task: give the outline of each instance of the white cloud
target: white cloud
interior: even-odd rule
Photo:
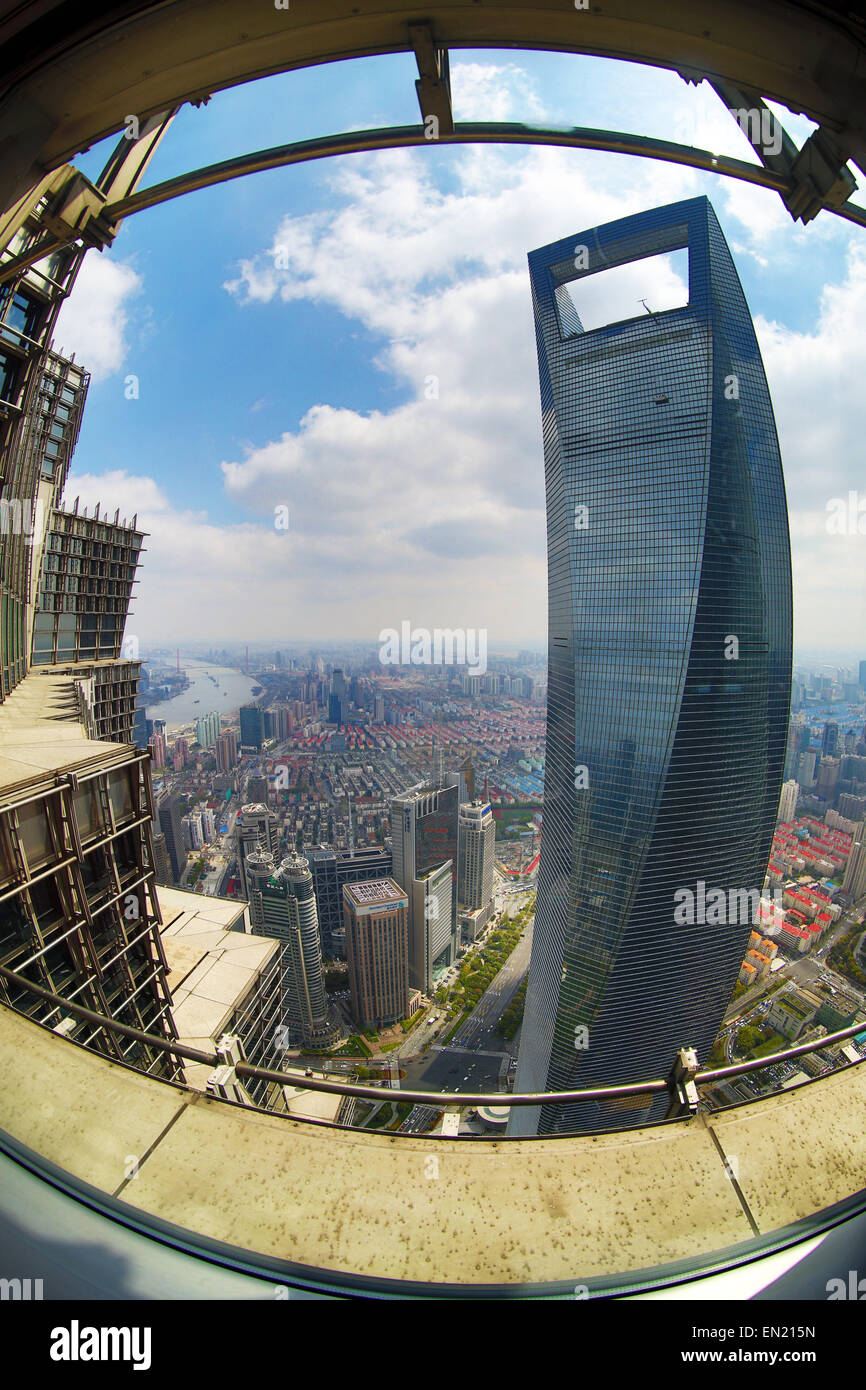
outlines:
[[[267,633],[267,623],[283,623],[284,609],[268,600],[284,579],[291,583],[291,540],[284,534],[247,521],[225,527],[209,522],[207,513],[175,509],[163,488],[150,477],[116,470],[100,475],[71,473],[64,494],[68,506],[77,498],[91,512],[98,501],[104,515],[119,509],[121,520],[137,517],[138,528],[147,533],[127,633],[146,641],[186,638],[203,640],[233,637],[249,631],[252,596],[258,595],[258,611],[265,620],[258,635]]]
[[[318,400],[274,438],[258,440],[222,462],[224,490],[244,521],[219,527],[200,514],[176,513],[151,479],[116,475],[88,482],[112,508],[119,497],[152,532],[141,576],[139,614],[147,635],[189,635],[186,613],[194,612],[200,636],[374,636],[404,618],[429,626],[487,626],[492,641],[545,634],[546,562],[542,449],[534,336],[526,261],[527,250],[606,221],[704,191],[706,177],[672,165],[542,147],[517,156],[487,147],[454,150],[446,186],[426,152],[395,151],[331,164],[321,211],[282,219],[268,245],[245,258],[225,287],[239,303],[282,305],[288,324],[297,299],[334,308],[382,342],[375,363],[401,398],[394,408],[360,411]],[[803,639],[849,647],[857,609],[858,546],[829,537],[817,520],[828,497],[854,484],[866,421],[858,387],[866,364],[866,262],[853,253],[848,282],[825,290],[820,321],[810,335],[758,321],[782,441],[796,549],[798,631]],[[775,195],[726,181],[717,186],[753,255],[813,255],[839,234],[836,225],[794,230]],[[504,119],[525,113],[534,93],[514,65],[459,64],[462,116]],[[673,286],[670,269],[647,262],[632,269],[622,302],[640,313],[639,296],[655,307]],[[744,157],[743,138],[714,96],[704,112],[711,129],[680,138]],[[274,531],[274,508],[289,506],[289,533]],[[608,293],[600,281],[586,284],[590,295]]]
[[[832,499],[847,499],[852,488],[866,499],[866,471],[863,442],[866,438],[866,399],[860,385],[866,375],[866,250],[852,241],[845,282],[824,287],[819,315],[812,332],[799,332],[759,318],[756,325],[773,401],[785,472],[792,533],[795,608],[795,634],[799,642],[817,650],[849,649],[864,640],[866,632],[866,534],[838,535],[827,529]]]
[[[386,339],[376,362],[409,396],[393,410],[364,413],[317,403],[293,429],[222,464],[227,492],[247,512],[267,516],[281,501],[290,505],[309,584],[304,606],[338,603],[350,574],[355,611],[370,632],[407,618],[430,625],[487,626],[495,639],[514,632],[544,634],[546,602],[543,466],[533,321],[526,265],[527,249],[568,231],[635,210],[651,200],[634,187],[625,197],[607,194],[561,151],[539,150],[518,164],[485,150],[485,175],[475,188],[465,166],[476,163],[476,152],[458,160],[460,192],[445,193],[434,184],[424,162],[402,151],[335,173],[333,182],[342,202],[335,212],[283,220],[267,253],[243,262],[238,276],[226,286],[241,302],[300,299],[329,304]],[[640,312],[639,292],[658,305],[672,280],[665,262],[633,274],[624,292],[624,314]]]
[[[122,366],[128,349],[127,332],[129,317],[129,301],[142,290],[141,278],[129,264],[109,259],[106,255],[92,252],[85,257],[72,294],[61,309],[54,335],[55,344],[67,354],[74,353],[77,359],[86,365],[94,381],[99,381],[118,371]]]
[[[335,173],[333,185],[342,202],[332,214],[284,219],[273,242],[286,248],[288,268],[275,270],[272,255],[251,259],[227,288],[238,297],[325,302],[387,338],[378,365],[408,389],[409,401],[384,415],[314,406],[295,429],[223,466],[228,493],[251,511],[266,511],[282,493],[295,499],[313,556],[317,533],[343,536],[370,574],[400,575],[398,592],[421,566],[429,592],[444,596],[482,571],[476,552],[493,550],[499,563],[496,586],[489,586],[491,627],[519,612],[526,632],[526,619],[544,612],[542,467],[535,354],[525,261],[526,250],[579,229],[693,192],[690,175],[668,166],[632,165],[630,183],[599,173],[601,159],[544,149],[515,162],[486,149],[458,162],[459,194],[443,193],[417,158],[403,152]],[[802,638],[849,645],[848,616],[826,613],[829,595],[857,588],[859,549],[828,535],[823,521],[811,542],[803,532],[803,513],[849,485],[858,468],[860,438],[866,437],[866,400],[856,389],[866,364],[866,259],[853,252],[849,280],[824,292],[820,319],[812,335],[758,322],[780,429],[796,543],[797,627]],[[784,239],[787,215],[767,192],[733,184],[728,206],[757,245],[773,230]],[[606,318],[634,312],[639,296],[659,304],[675,285],[663,260],[632,267],[622,300]],[[794,257],[810,233],[787,226],[787,248]],[[477,187],[466,171],[480,159],[487,168]],[[583,287],[591,299],[608,293],[601,280]],[[432,378],[438,383],[438,401],[424,398]]]
[[[452,101],[455,119],[459,121],[479,121],[540,120],[547,115],[544,104],[524,69],[513,63],[502,64],[459,61],[452,65]]]

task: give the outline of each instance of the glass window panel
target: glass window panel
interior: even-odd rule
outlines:
[[[50,859],[53,853],[44,803],[37,803],[32,805],[18,808],[18,819],[20,832],[29,866],[31,871],[44,866]]]
[[[132,801],[131,788],[128,774],[124,771],[119,770],[109,775],[109,795],[116,819],[121,820],[132,814]]]

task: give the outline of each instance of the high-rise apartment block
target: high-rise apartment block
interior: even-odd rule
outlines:
[[[188,851],[195,851],[202,848],[204,843],[201,816],[196,813],[190,813],[182,818],[184,843]]]
[[[798,783],[794,780],[783,783],[778,814],[778,820],[784,824],[790,824],[795,818],[797,802],[800,789]]]
[[[216,758],[217,770],[224,773],[232,771],[236,764],[238,755],[237,748],[237,734],[233,729],[219,735],[216,744]]]
[[[214,747],[220,734],[220,718],[218,712],[212,711],[196,721],[196,739],[203,748],[209,748]]]

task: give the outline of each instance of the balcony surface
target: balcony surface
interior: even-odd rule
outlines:
[[[53,1163],[135,1208],[220,1241],[313,1269],[394,1279],[470,1284],[523,1284],[621,1273],[703,1254],[768,1233],[860,1191],[866,1159],[863,1107],[866,1099],[866,1066],[859,1065],[796,1090],[713,1117],[615,1134],[506,1142],[400,1137],[321,1127],[239,1108],[151,1079],[85,1050],[5,1009],[0,1009],[0,1050],[16,1064],[2,1069],[0,1127]],[[133,1155],[139,1160],[138,1177],[124,1177]],[[726,1157],[738,1181],[740,1193],[725,1172]]]

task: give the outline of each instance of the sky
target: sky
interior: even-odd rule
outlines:
[[[704,194],[712,201],[737,265],[758,334],[779,429],[794,551],[795,652],[816,661],[866,658],[866,523],[827,530],[835,499],[866,498],[862,446],[866,427],[866,232],[825,213],[807,227],[792,222],[777,194],[710,174],[634,157],[545,147],[442,146],[317,160],[207,189],[127,219],[109,252],[89,254],[54,338],[93,373],[88,402],[65,498],[119,509],[149,532],[128,632],[146,646],[187,642],[377,640],[381,630],[402,625],[487,630],[489,647],[546,643],[546,541],[538,375],[526,256],[535,247],[653,206]],[[625,130],[674,140],[757,162],[744,137],[708,85],[689,86],[674,74],[606,60],[508,51],[451,54],[455,118]],[[205,108],[182,108],[149,167],[146,183],[252,150],[352,129],[419,123],[412,55],[390,55],[294,72],[214,95]],[[587,282],[593,309],[606,318],[640,312],[639,298],[659,305],[678,288],[676,265],[657,259],[634,266],[614,290]],[[95,178],[114,142],[109,140],[75,161]],[[779,112],[798,145],[812,128],[806,119]]]

